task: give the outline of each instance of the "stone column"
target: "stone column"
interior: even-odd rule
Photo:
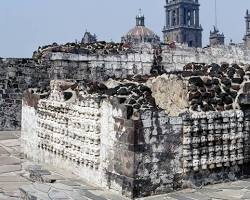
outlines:
[[[196,9],[195,12],[195,25],[198,27],[200,25],[199,22],[199,9]]]
[[[179,23],[180,21],[179,25],[182,25],[180,26],[184,25],[184,8],[179,8]]]
[[[180,8],[177,8],[176,11],[176,25],[178,25],[179,27],[180,23],[180,13],[179,15],[180,11]]]
[[[168,11],[169,15],[169,27],[173,26],[172,25],[172,10],[170,10]]]
[[[171,23],[171,13],[169,9],[167,12],[168,17],[168,21],[167,24],[168,22],[168,27],[170,27]]]
[[[169,25],[169,13],[167,7],[165,13],[166,11],[166,27],[170,26]]]
[[[250,30],[249,31],[250,27],[250,20],[249,22],[247,17],[246,20],[246,32],[247,34]]]

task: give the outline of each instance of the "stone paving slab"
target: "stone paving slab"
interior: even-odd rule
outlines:
[[[11,147],[20,146],[20,139],[13,139],[9,140],[0,140],[0,144],[4,145],[2,146]]]
[[[0,155],[9,155],[8,151],[4,148],[0,146]]]
[[[21,163],[20,159],[14,157],[6,156],[0,156],[0,166],[5,165],[10,165],[21,164]]]
[[[3,140],[15,139],[19,139],[18,135],[20,135],[20,133],[11,131],[1,131],[0,134],[0,141]]]
[[[6,165],[0,166],[0,174],[2,174],[12,172],[21,171],[22,167],[21,169],[21,165],[15,164],[17,165]]]
[[[16,175],[11,175],[13,176],[0,176],[0,183],[11,182],[30,182],[28,180],[20,176]]]

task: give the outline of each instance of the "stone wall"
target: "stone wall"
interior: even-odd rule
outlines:
[[[66,103],[65,99],[72,89],[67,88],[66,92],[60,92],[60,87],[62,86],[67,87],[67,84],[71,85],[71,81],[63,85],[59,81],[55,83],[53,80],[51,84],[52,92],[49,99],[41,99],[32,104],[28,102],[35,102],[31,100],[38,98],[36,94],[26,93],[23,103],[23,113],[22,133],[23,131],[22,138],[23,149],[25,153],[29,158],[34,159],[39,162],[47,163],[62,168],[70,169],[74,172],[79,174],[87,180],[96,183],[101,184],[100,167],[101,162],[100,141],[101,134],[100,121],[100,102],[97,96],[93,95],[81,95],[82,101],[76,102],[76,95],[68,96],[70,97]]]
[[[101,131],[102,129],[101,146],[101,151],[104,155],[103,159],[106,163],[103,169],[103,174],[104,180],[103,180],[105,187],[125,196],[132,198],[134,195],[134,178],[135,168],[134,137],[135,128],[137,125],[137,120],[133,120],[132,118],[128,118],[129,111],[128,107],[119,103],[119,100],[114,98],[114,99],[105,100],[102,104],[101,112],[103,117],[102,118]]]
[[[156,75],[164,71],[169,71],[182,70],[184,65],[191,62],[198,63],[220,63],[224,62],[231,63],[250,63],[249,49],[244,49],[244,47],[235,46],[215,47],[200,49],[195,49],[177,45],[175,48],[167,46],[157,50],[147,46],[138,51],[124,51],[122,54],[109,52],[109,54],[99,54],[95,53],[91,54],[82,52],[77,54],[58,52],[50,52],[43,58],[39,60],[25,59],[2,59],[0,63],[1,74],[0,75],[1,86],[0,93],[0,113],[2,117],[0,119],[0,130],[11,130],[20,129],[21,105],[21,95],[26,89],[38,87],[43,89],[49,85],[49,80],[56,79],[72,79],[80,81],[87,80],[98,80],[104,81],[110,78],[127,78],[136,75]]]
[[[183,67],[184,66],[189,63],[208,63],[206,64],[216,63],[221,64],[225,62],[231,64],[235,63],[239,64],[241,63],[246,64],[250,63],[250,49],[248,49],[243,46],[233,46],[235,45],[203,48],[192,48],[182,45],[177,44],[176,47],[162,46],[160,50],[152,49],[148,47],[137,52],[112,55],[78,54],[67,53],[61,52],[57,53],[53,52],[46,55],[46,58],[51,60],[58,61],[73,61],[77,63],[85,62],[89,63],[88,66],[93,76],[92,78],[95,78],[94,74],[99,74],[103,71],[103,77],[105,80],[105,75],[113,75],[118,78],[127,77],[127,75],[140,74],[149,74],[157,56],[161,57],[161,64],[166,71],[182,71]]]
[[[249,163],[249,118],[248,111],[244,112],[240,110],[229,110],[231,111],[215,112],[204,112],[188,114],[183,116],[183,156],[182,160],[183,168],[183,184],[188,186],[192,184],[198,186],[217,183],[229,180],[233,181],[248,175],[249,175],[248,165]]]
[[[39,95],[31,91],[26,93],[23,100],[22,131],[22,142],[25,155],[31,159],[69,170],[77,174],[82,178],[131,198],[162,194],[176,190],[244,178],[249,176],[250,171],[248,170],[250,151],[249,138],[250,124],[249,103],[248,98],[244,99],[243,109],[237,108],[225,111],[194,111],[188,107],[189,103],[187,98],[186,109],[171,113],[168,107],[164,109],[157,106],[157,94],[156,101],[152,98],[150,89],[141,83],[131,82],[116,82],[116,86],[108,88],[100,83],[86,83],[84,88],[82,84],[78,85],[75,81],[58,81],[51,81],[51,90],[49,96]],[[163,75],[160,79],[156,79],[151,83],[157,85],[166,78],[170,78],[170,81],[174,81],[174,75],[170,76]],[[248,89],[244,87],[242,94],[248,95]],[[184,79],[185,84],[190,81]],[[183,90],[189,90],[187,86]],[[178,81],[182,81],[179,76]]]
[[[204,113],[188,113],[178,117],[168,116],[162,109],[141,109],[128,119],[128,107],[120,104],[118,99],[105,99],[99,104],[99,112],[97,109],[90,117],[89,112],[94,109],[90,101],[85,99],[81,105],[74,103],[64,103],[56,101],[40,100],[37,108],[28,104],[25,97],[23,107],[22,140],[22,145],[25,155],[34,160],[69,170],[92,183],[97,184],[104,188],[110,189],[130,198],[161,194],[189,187],[198,187],[202,185],[217,183],[230,180],[235,180],[249,176],[248,166],[249,162],[249,117],[241,111],[232,111]],[[98,129],[89,126],[93,116],[97,116],[100,112],[100,116],[96,118]]]
[[[179,117],[166,116],[165,112],[158,110],[152,111],[148,110],[141,113],[141,125],[137,132],[138,137],[135,141],[135,168],[134,191],[134,197],[141,197],[165,193],[186,188],[193,188],[200,187],[205,185],[238,180],[249,176],[250,172],[248,168],[249,162],[249,128],[249,115],[248,111],[243,112],[239,110],[235,111],[213,112],[200,113],[196,112],[183,114]]]
[[[20,129],[21,125],[21,109],[22,93],[27,89],[31,87],[35,87],[44,88],[48,85],[49,76],[47,74],[47,67],[48,67],[45,63],[40,65],[41,64],[36,64],[33,60],[29,59],[1,59],[0,62],[0,123],[0,130],[11,130]]]
[[[173,117],[169,116],[163,111],[156,109],[153,110],[149,110],[141,111],[140,120],[140,127],[137,129],[135,137],[135,169],[134,196],[139,197],[161,194],[173,191],[179,189],[179,185],[181,180],[180,174],[182,174],[181,156],[182,154],[182,117]]]
[[[139,117],[133,114],[138,110],[136,102],[136,97],[132,97],[126,92],[133,92],[134,84],[128,84],[130,91],[123,85],[116,89],[105,89],[106,95],[101,91],[91,94],[91,88],[81,91],[74,81],[51,81],[50,87],[51,91],[49,96],[42,99],[42,95],[34,93],[34,91],[27,91],[24,96],[22,114],[22,146],[24,153],[28,158],[72,171],[77,174],[82,178],[88,181],[121,193],[126,196],[130,197],[134,197],[134,175],[135,171],[134,166],[135,157],[134,148],[134,134]],[[138,86],[137,92],[141,92],[141,96],[147,93],[147,89]],[[146,107],[146,100],[144,99],[140,105]]]
[[[52,53],[49,58],[54,64],[54,65],[64,77],[60,76],[60,78],[71,78],[77,80],[87,79],[92,80],[107,80],[111,77],[118,78],[125,78],[138,74],[149,74],[153,64],[154,58],[154,54],[145,52],[141,54],[137,53],[133,53],[120,55],[83,55],[60,53]]]
[[[206,48],[190,48],[186,46],[178,46],[175,48],[163,47],[162,52],[162,63],[164,67],[167,71],[181,71],[187,63],[203,63],[210,64],[215,63],[219,64],[226,63],[232,64],[235,63],[239,64],[241,63],[246,64],[250,64],[250,49],[243,46],[231,45],[229,46],[208,47]]]

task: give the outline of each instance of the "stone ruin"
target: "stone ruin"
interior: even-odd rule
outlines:
[[[237,46],[212,47],[195,49],[184,46],[161,46],[157,48],[149,45],[143,45],[137,49],[121,44],[98,42],[89,44],[81,44],[71,43],[64,45],[55,44],[40,48],[34,54],[33,59],[0,59],[0,130],[22,130],[22,148],[28,158],[72,171],[81,177],[104,188],[110,189],[131,198],[160,194],[189,187],[194,187],[242,178],[248,176],[248,157],[249,115],[249,65],[242,63],[250,63],[249,49]]]
[[[123,43],[118,43],[110,42],[110,43],[103,41],[95,41],[97,42],[89,43],[68,43],[64,45],[59,45],[56,43],[51,44],[53,45],[48,45],[41,47],[37,48],[39,49],[33,53],[33,58],[34,60],[38,60],[42,58],[46,58],[46,56],[50,53],[54,52],[59,53],[59,52],[63,53],[82,54],[93,55],[97,54],[102,55],[112,55],[126,53],[135,53],[135,52],[132,47],[133,46]]]
[[[22,109],[22,145],[25,155],[33,160],[69,170],[77,174],[82,178],[102,187],[116,192],[130,198],[135,198],[167,193],[176,190],[241,179],[249,177],[250,141],[250,98],[249,85],[250,65],[225,64],[203,64],[193,63],[185,65],[182,71],[166,72],[153,76],[139,75],[133,77],[110,79],[103,81],[91,81],[87,79],[79,81],[69,80],[54,80],[50,82],[50,90],[45,92],[35,89],[30,89],[24,93]]]

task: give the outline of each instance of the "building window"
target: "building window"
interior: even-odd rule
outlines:
[[[186,13],[187,15],[186,10],[184,7],[183,11],[184,15],[183,13],[183,19],[184,25],[187,25],[186,20],[187,20]]]
[[[171,25],[170,24],[170,11],[167,11],[167,26]]]
[[[188,44],[189,47],[192,47],[193,45],[193,41],[189,41]]]
[[[176,24],[176,12],[177,11],[173,10],[172,15],[172,26],[175,26]]]

